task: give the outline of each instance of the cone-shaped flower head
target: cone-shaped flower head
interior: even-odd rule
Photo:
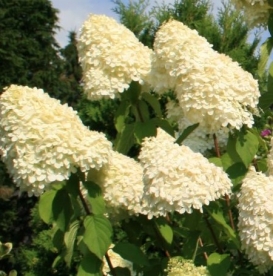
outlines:
[[[266,26],[267,24],[270,12],[273,10],[273,7],[269,5],[267,0],[231,0],[231,1],[235,6],[239,10],[243,11],[245,19],[250,28],[262,26]]]
[[[202,212],[202,205],[208,205],[210,201],[214,201],[222,196],[231,192],[231,181],[223,170],[211,163],[204,157],[200,153],[196,153],[186,146],[176,144],[174,138],[162,130],[158,128],[157,137],[146,138],[142,144],[142,148],[140,153],[139,158],[144,168],[144,195],[142,200],[143,214],[146,214],[150,218],[154,216],[163,216],[170,212],[176,211],[180,213],[186,212],[191,213],[193,208],[198,209]]]
[[[40,195],[44,191],[51,182],[64,180],[69,178],[70,174],[79,168],[84,172],[91,168],[98,169],[108,162],[111,148],[111,144],[103,134],[90,130],[84,126],[74,110],[66,105],[61,105],[59,101],[50,97],[40,89],[22,86],[12,85],[1,95],[0,104],[0,145],[2,153],[2,159],[15,182],[22,191],[26,191],[30,194]]]
[[[198,267],[194,265],[194,263],[190,260],[186,260],[180,257],[174,257],[169,260],[167,268],[167,275],[170,276],[210,276],[210,274],[205,266],[201,266]]]
[[[252,112],[257,112],[256,108],[260,94],[258,88],[258,84],[251,74],[243,70],[237,62],[233,62],[229,57],[218,53],[212,49],[206,39],[198,35],[197,31],[190,29],[182,23],[174,20],[171,20],[163,25],[159,30],[156,35],[154,46],[155,55],[152,64],[151,78],[150,82],[157,92],[164,92],[170,89],[174,90],[178,101],[183,111],[183,116],[193,123],[200,123],[200,127],[208,134],[212,134],[223,128],[234,129],[239,129],[244,125],[250,127],[254,124]]]
[[[238,225],[239,231],[239,235],[241,240],[242,246],[251,262],[255,265],[257,265],[261,273],[263,273],[270,269],[273,265],[273,203],[273,176],[267,176],[260,172],[256,172],[254,168],[251,168],[244,179],[239,196],[239,203],[238,207],[239,213],[239,221]]]
[[[151,68],[151,60],[152,50],[142,44],[129,29],[118,23],[113,19],[103,15],[90,15],[81,28],[80,37],[78,43],[79,60],[82,66],[83,72],[84,91],[90,100],[98,100],[102,98],[115,98],[126,89],[127,90],[132,80],[143,84]]]
[[[144,186],[142,179],[143,175],[143,171],[142,167],[138,162],[131,158],[117,152],[113,150],[108,164],[104,166],[99,170],[90,170],[88,174],[88,180],[92,180],[101,187],[106,205],[107,212],[112,220],[116,221],[128,217],[128,215],[138,214],[141,212],[141,208],[140,204]]]

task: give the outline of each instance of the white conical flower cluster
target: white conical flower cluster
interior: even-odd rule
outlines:
[[[158,128],[157,137],[146,138],[142,144],[142,148],[139,157],[144,169],[144,195],[142,199],[142,213],[146,215],[150,218],[154,216],[165,216],[168,212],[172,212],[176,211],[180,213],[186,212],[191,213],[193,208],[198,209],[202,212],[202,206],[223,196],[230,193],[232,184],[226,173],[220,168],[211,163],[204,157],[200,153],[196,153],[186,146],[176,144],[174,138],[162,130]]]
[[[125,218],[129,215],[139,214],[141,212],[141,208],[140,204],[144,186],[142,179],[143,174],[143,170],[141,166],[138,162],[131,158],[117,152],[113,150],[108,164],[104,166],[99,170],[90,170],[88,174],[88,179],[98,184],[101,188],[106,205],[107,211],[111,219],[116,221]]]
[[[245,19],[250,28],[262,26],[266,26],[267,24],[270,13],[273,9],[273,7],[268,4],[267,0],[231,0],[231,1],[239,11],[240,9],[244,14]]]
[[[200,267],[195,266],[192,260],[186,260],[180,257],[174,257],[169,260],[167,268],[167,272],[166,270],[168,276],[210,276],[209,272],[205,266],[198,266]]]
[[[20,187],[21,191],[26,191],[31,195],[40,195],[53,181],[61,181],[69,178],[70,174],[79,168],[84,172],[91,168],[98,169],[108,162],[111,149],[111,143],[106,139],[105,135],[88,129],[84,126],[74,110],[66,105],[61,105],[59,101],[50,97],[40,89],[23,86],[12,85],[1,95],[0,104],[0,145],[2,153],[2,159],[13,178],[16,184]]]
[[[90,100],[98,100],[102,98],[114,98],[118,97],[120,93],[129,88],[131,81],[136,81],[143,85],[147,75],[150,71],[152,50],[142,44],[129,29],[118,23],[113,19],[103,15],[90,15],[83,25],[81,29],[78,45],[79,60],[82,66],[83,72],[84,91]]]
[[[150,82],[157,92],[162,93],[170,89],[174,90],[178,101],[183,111],[183,116],[192,123],[200,123],[199,127],[203,129],[205,133],[212,134],[224,128],[231,129],[239,129],[244,125],[251,127],[254,122],[252,112],[257,112],[256,108],[260,94],[257,81],[253,79],[252,75],[241,68],[237,62],[233,62],[229,57],[218,53],[212,49],[206,39],[198,35],[197,31],[190,29],[182,23],[174,20],[171,20],[161,26],[156,35],[154,46],[155,55],[152,64],[152,69],[150,77]]]
[[[239,221],[238,225],[242,248],[246,253],[251,262],[256,265],[261,273],[268,271],[273,265],[273,203],[273,176],[267,176],[260,172],[256,172],[254,168],[251,168],[243,181],[239,197],[239,202],[238,206],[239,214]]]

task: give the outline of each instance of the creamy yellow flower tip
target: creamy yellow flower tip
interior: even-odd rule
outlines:
[[[229,57],[214,51],[206,39],[198,35],[197,31],[189,28],[182,23],[174,20],[171,20],[164,24],[159,30],[156,35],[154,46],[155,53],[152,64],[152,70],[150,76],[150,83],[158,93],[162,93],[172,89],[175,93],[180,106],[182,108],[184,117],[193,123],[200,123],[200,127],[208,134],[212,134],[223,128],[232,129],[239,129],[244,125],[250,127],[254,124],[253,113],[257,113],[257,106],[260,93],[258,87],[258,83],[251,74],[243,70],[237,62],[233,62]]]
[[[141,212],[141,207],[140,203],[143,192],[144,185],[142,180],[143,174],[143,170],[141,166],[138,162],[131,158],[117,152],[113,151],[112,152],[109,162],[98,171],[92,170],[88,173],[88,180],[92,180],[101,187],[104,198],[106,204],[107,212],[111,220],[118,221],[131,215],[138,214]]]
[[[262,26],[266,27],[270,13],[273,9],[267,2],[267,0],[232,0],[230,1],[234,4],[236,8],[241,10],[244,14],[245,19],[250,28]]]
[[[143,178],[144,184],[144,195],[142,199],[142,213],[146,215],[150,218],[154,216],[164,216],[169,212],[177,212],[182,213],[186,212],[191,213],[193,209],[199,209],[202,213],[202,206],[223,196],[230,193],[232,184],[226,173],[220,168],[211,163],[199,153],[195,153],[188,147],[183,145],[181,146],[175,143],[175,139],[161,129],[157,130],[157,137],[146,138],[142,144],[142,148],[139,157],[141,163],[144,169],[144,174]]]
[[[168,265],[166,270],[167,274],[167,276],[210,276],[209,272],[205,266],[195,266],[192,260],[186,260],[181,257],[174,257],[169,260]]]
[[[82,66],[83,72],[84,91],[90,100],[98,100],[102,98],[114,98],[118,97],[120,93],[129,88],[131,81],[136,81],[143,85],[151,68],[151,62],[152,50],[142,44],[129,29],[118,23],[113,19],[103,15],[90,15],[81,28],[78,46],[79,60]]]
[[[79,168],[84,172],[91,168],[100,169],[104,164],[108,162],[111,148],[111,143],[106,138],[104,134],[93,131],[84,126],[78,116],[76,111],[66,105],[61,105],[59,101],[50,97],[40,89],[23,86],[10,85],[1,96],[0,103],[0,110],[1,114],[0,123],[0,146],[2,153],[2,160],[6,165],[16,184],[20,187],[21,191],[26,191],[31,195],[39,195],[48,188],[51,182],[64,180],[69,178],[70,174]]]
[[[267,176],[260,172],[256,172],[254,168],[251,168],[244,179],[239,196],[239,202],[238,207],[239,213],[238,224],[239,234],[242,244],[242,248],[246,253],[250,261],[257,266],[260,272],[264,273],[270,269],[273,265],[273,203],[273,176]]]

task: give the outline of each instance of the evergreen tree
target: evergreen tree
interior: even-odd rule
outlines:
[[[66,85],[66,89],[67,93],[62,97],[62,101],[63,101],[74,107],[77,103],[82,95],[82,88],[80,84],[82,76],[82,70],[79,63],[78,58],[77,48],[76,46],[77,42],[76,37],[76,32],[72,31],[69,34],[69,42],[67,46],[60,50],[61,54],[63,58],[64,65],[63,66],[63,72],[61,76],[61,81]]]
[[[1,72],[0,81],[0,92],[5,87],[11,84],[29,85],[29,86],[42,88],[53,96],[60,97],[63,92],[62,85],[59,80],[62,69],[62,61],[59,54],[59,47],[54,37],[55,33],[58,28],[57,23],[58,19],[57,14],[57,10],[53,8],[50,0],[27,0],[23,1],[11,0],[0,0],[0,61],[1,59],[0,68]]]
[[[125,5],[122,0],[113,0],[113,3],[116,5],[113,10],[116,13],[120,16],[120,22],[133,32],[139,39],[142,43],[152,48],[152,40],[151,31],[153,31],[153,23],[149,14],[147,10],[149,6],[149,0],[130,1],[128,5]]]

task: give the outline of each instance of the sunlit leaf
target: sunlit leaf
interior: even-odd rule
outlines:
[[[102,259],[102,258],[111,244],[112,228],[110,223],[108,219],[102,215],[94,215],[90,216],[87,216],[84,221],[85,233],[84,231],[83,241],[91,252],[95,254],[98,258]]]
[[[64,237],[64,243],[66,248],[64,256],[64,260],[65,260],[67,266],[70,267],[70,266],[74,251],[75,239],[76,241],[77,234],[80,224],[78,220],[75,221],[71,223],[67,232],[65,232]]]
[[[167,224],[165,219],[161,218],[159,218],[155,220],[155,222],[159,232],[164,239],[168,244],[171,244],[173,240],[173,232],[171,227]]]
[[[231,263],[229,254],[224,254],[212,253],[207,260],[207,266],[211,276],[227,275],[227,273]]]
[[[40,196],[38,208],[40,217],[44,222],[48,224],[51,222],[52,222],[53,216],[52,207],[53,201],[56,195],[57,191],[55,190],[49,190]]]
[[[273,38],[270,37],[261,45],[260,50],[260,58],[258,66],[258,73],[260,77],[262,77],[265,71],[267,64],[269,60],[270,54],[272,50],[273,46]],[[273,28],[273,26],[272,17],[270,20],[270,24]]]

